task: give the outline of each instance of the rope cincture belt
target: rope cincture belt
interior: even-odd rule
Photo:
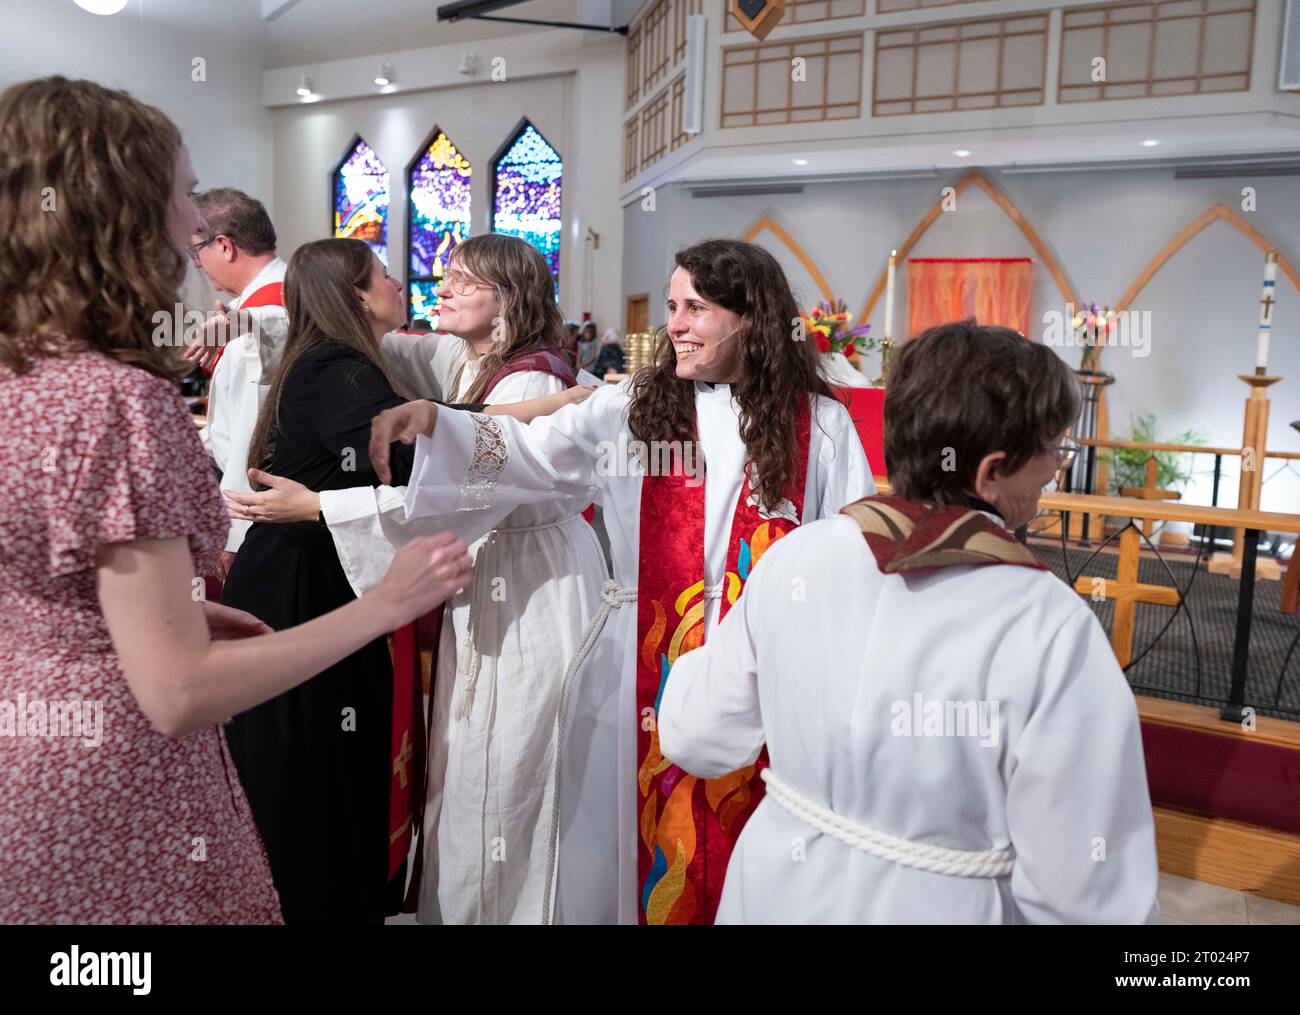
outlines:
[[[839,841],[874,856],[900,865],[952,876],[978,878],[996,878],[1009,876],[1013,870],[1016,854],[1012,847],[979,851],[963,850],[919,843],[889,835],[843,817],[803,795],[782,781],[769,768],[762,771],[761,777],[766,784],[766,796],[794,817]]]
[[[581,641],[562,678],[556,718],[555,761],[552,794],[552,810],[542,908],[542,924],[553,924],[553,890],[557,867],[560,808],[561,761],[567,734],[567,717],[570,693],[573,681],[588,655],[599,639],[611,611],[637,601],[637,590],[623,588],[614,581],[606,579],[601,590],[601,604],[588,626]],[[622,665],[621,656],[616,663]]]

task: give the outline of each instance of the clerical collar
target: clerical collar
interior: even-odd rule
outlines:
[[[971,508],[989,517],[1004,528],[1007,527],[1005,521],[997,507],[987,501],[972,495],[968,495],[965,500],[965,504]]]
[[[249,298],[260,289],[267,285],[277,282],[283,282],[287,265],[285,261],[277,256],[265,264],[243,290],[229,304],[232,309],[237,309]]]

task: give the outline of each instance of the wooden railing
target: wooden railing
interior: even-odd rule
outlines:
[[[1062,514],[1062,532],[1069,532],[1069,515],[1127,518],[1131,520],[1179,521],[1206,526],[1208,530],[1241,528],[1245,536],[1233,651],[1230,692],[1219,714],[1224,720],[1241,723],[1247,714],[1245,698],[1259,533],[1272,532],[1300,534],[1300,514],[1293,514],[1224,508],[1148,499],[1053,492],[1040,496],[1039,510]],[[1119,555],[1116,578],[1101,580],[1100,593],[1115,602],[1114,618],[1110,635],[1112,647],[1121,666],[1128,666],[1132,659],[1132,643],[1136,604],[1142,602],[1178,607],[1182,601],[1182,590],[1138,582],[1141,542],[1138,530],[1131,524],[1119,532]],[[1083,595],[1097,594],[1099,579],[1080,575],[1073,586]],[[876,475],[875,480],[879,494],[893,492],[887,477]]]
[[[1246,717],[1245,693],[1258,540],[1261,531],[1300,534],[1300,515],[1252,510],[1229,509],[1173,502],[1057,492],[1043,495],[1038,502],[1040,510],[1061,512],[1066,533],[1071,512],[1092,516],[1126,517],[1130,519],[1189,522],[1204,525],[1211,532],[1221,528],[1241,529],[1244,534],[1242,568],[1238,589],[1238,607],[1229,698],[1221,712],[1222,719],[1239,723]],[[1138,601],[1178,606],[1182,594],[1176,589],[1145,585],[1137,581],[1140,547],[1137,529],[1130,525],[1121,531],[1117,579],[1101,593],[1116,602],[1110,641],[1121,666],[1128,666],[1131,656],[1134,611]],[[1074,587],[1083,594],[1093,591],[1093,579],[1081,577]]]
[[[1078,443],[1085,447],[1084,489],[1080,492],[1085,495],[1095,495],[1096,464],[1098,449],[1113,449],[1198,455],[1210,454],[1214,456],[1213,478],[1210,507],[1218,508],[1224,457],[1242,457],[1244,448],[1155,442],[1078,438]],[[1084,541],[1090,540],[1095,524],[1097,534],[1102,536],[1103,516],[1083,514],[1082,536]],[[1147,469],[1142,496],[1154,500],[1167,493],[1156,488],[1155,469]],[[1300,460],[1300,452],[1271,451],[1265,450],[1263,459]],[[1212,543],[1219,537],[1220,525],[1214,522],[1205,530],[1203,538]],[[1073,493],[1068,484],[1074,474],[1073,468],[1065,473],[1066,485],[1064,492]],[[1147,535],[1152,535],[1149,522],[1145,527]]]
[[[1042,494],[1039,501],[1039,509],[1067,512],[1082,512],[1120,517],[1186,522],[1223,527],[1239,527],[1250,530],[1300,533],[1300,515],[1190,504],[1179,502],[1150,501],[1141,499],[1055,492]]]

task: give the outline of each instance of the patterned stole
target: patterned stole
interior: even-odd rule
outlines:
[[[1007,531],[973,508],[963,505],[934,506],[893,496],[871,496],[843,507],[842,512],[857,523],[882,572],[888,574],[938,567],[1005,564],[1047,570],[1033,554]]]
[[[759,773],[767,764],[765,748],[757,763],[717,779],[707,780],[688,774],[660,754],[656,717],[671,666],[681,654],[700,646],[704,640],[705,487],[698,474],[690,483],[679,467],[673,476],[644,476],[641,495],[637,621],[637,777],[640,846],[638,850],[639,922],[653,924],[712,924],[719,904],[727,864],[739,833],[764,793]],[[751,570],[768,547],[798,525],[802,515],[808,465],[811,424],[810,402],[800,402],[795,429],[795,469],[777,517],[760,511],[747,470],[732,521],[719,619],[737,600]]]

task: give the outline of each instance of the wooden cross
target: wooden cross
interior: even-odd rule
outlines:
[[[409,772],[413,751],[409,730],[404,730],[400,750],[393,760],[392,772],[399,778],[399,788],[404,789],[408,786]]]
[[[1145,473],[1145,485],[1141,487],[1125,487],[1120,489],[1121,495],[1146,500],[1179,500],[1181,495],[1178,491],[1156,489],[1158,463],[1154,456],[1146,460]],[[1143,532],[1149,540],[1153,533],[1155,520],[1148,518],[1143,520]]]
[[[1263,322],[1270,322],[1272,314],[1272,307],[1276,302],[1270,294],[1259,301],[1264,307],[1264,311]]]
[[[1132,659],[1132,647],[1136,603],[1140,602],[1176,607],[1181,599],[1178,589],[1139,583],[1137,579],[1140,556],[1139,532],[1131,522],[1121,533],[1117,578],[1113,580],[1081,576],[1075,582],[1075,590],[1086,596],[1092,596],[1098,589],[1096,584],[1099,580],[1103,583],[1099,591],[1104,597],[1115,601],[1111,636],[1112,648],[1121,667],[1127,667]]]

